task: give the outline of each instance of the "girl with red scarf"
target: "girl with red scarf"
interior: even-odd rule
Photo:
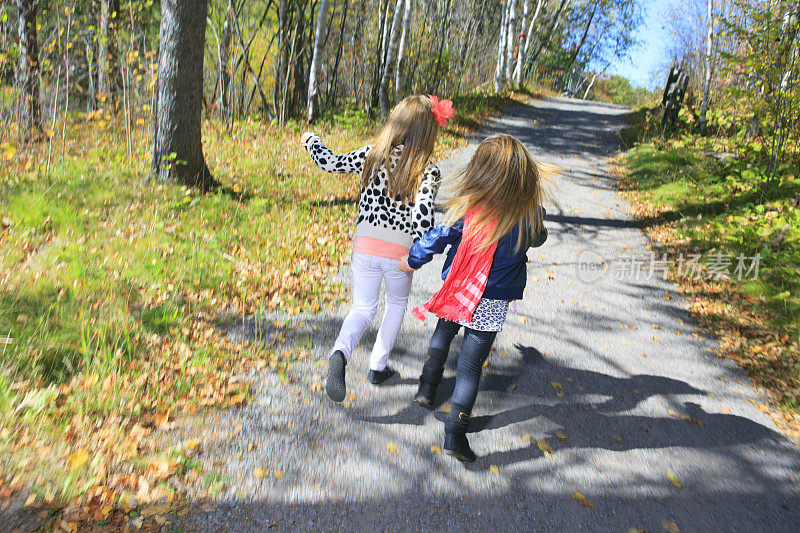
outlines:
[[[542,206],[543,184],[552,168],[537,163],[521,142],[510,135],[493,135],[482,142],[466,168],[457,179],[457,192],[448,200],[445,221],[426,233],[412,246],[408,257],[400,263],[399,269],[410,272],[419,268],[450,246],[442,275],[444,285],[428,302],[414,309],[414,315],[422,320],[426,311],[435,314],[439,319],[428,350],[415,401],[432,409],[452,340],[463,326],[464,337],[457,367],[456,383],[445,428],[444,451],[460,460],[472,463],[476,458],[466,437],[471,412],[477,396],[483,366],[497,333],[501,330],[511,301],[522,298],[526,282],[526,249],[542,245],[548,236],[543,221],[545,212]]]

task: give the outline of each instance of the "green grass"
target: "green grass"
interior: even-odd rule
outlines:
[[[698,284],[688,287],[688,293],[719,304],[716,308],[729,310],[710,314],[711,321],[720,328],[745,337],[745,342],[736,344],[732,351],[757,380],[772,390],[786,410],[796,411],[800,394],[800,358],[798,354],[800,311],[800,185],[796,168],[786,164],[775,179],[768,180],[767,164],[753,154],[752,148],[739,139],[708,139],[681,132],[669,140],[655,138],[633,147],[624,157],[624,179],[628,187],[638,191],[655,209],[655,214],[644,220],[650,228],[668,227],[672,236],[662,245],[676,253],[690,251],[703,254],[707,261],[710,254],[720,252],[734,257],[762,255],[758,280],[733,278],[727,291],[719,292]],[[643,115],[640,111],[632,117],[640,132]]]
[[[58,479],[69,485],[58,494],[73,495],[84,488],[92,461],[101,456],[109,472],[128,461],[115,455],[134,424],[149,425],[158,413],[194,412],[206,406],[223,407],[240,403],[246,387],[229,379],[248,368],[249,361],[268,361],[270,367],[284,376],[291,356],[281,346],[231,345],[215,327],[272,309],[292,313],[341,303],[345,291],[330,277],[347,257],[359,188],[357,177],[320,172],[298,142],[305,128],[318,132],[333,151],[345,152],[367,144],[380,125],[357,110],[328,116],[313,126],[292,122],[284,127],[244,120],[227,129],[215,121],[204,122],[204,153],[214,175],[224,187],[207,195],[172,184],[144,182],[149,160],[148,130],[135,130],[130,155],[121,123],[88,121],[80,113],[69,118],[64,160],[58,147],[47,166],[48,143],[23,150],[8,142],[0,144],[0,389],[0,453],[0,470],[18,472],[22,462],[35,462],[43,486]],[[456,120],[441,136],[435,158],[460,145],[484,117],[516,101],[506,95],[472,95],[456,99]],[[91,461],[74,471],[63,472],[70,449],[88,449]],[[53,452],[40,458],[35,450],[53,445]],[[98,439],[97,433],[108,430],[108,438]]]

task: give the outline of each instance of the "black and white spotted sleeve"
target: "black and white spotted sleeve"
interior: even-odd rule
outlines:
[[[309,153],[316,164],[324,171],[335,173],[361,174],[366,155],[372,147],[371,145],[365,146],[346,154],[336,154],[326,147],[318,135],[312,135],[305,142],[304,147]]]
[[[423,234],[434,226],[434,212],[435,202],[441,179],[441,173],[438,167],[433,164],[429,164],[425,170],[423,179],[415,199],[412,212],[412,225],[414,241],[418,240]]]

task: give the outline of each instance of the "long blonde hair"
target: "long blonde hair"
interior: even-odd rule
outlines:
[[[387,192],[390,197],[399,196],[402,201],[407,202],[413,199],[421,183],[423,173],[430,160],[437,139],[439,127],[431,110],[432,106],[431,100],[427,96],[413,95],[405,98],[393,108],[384,127],[380,133],[373,147],[366,156],[362,174],[362,186],[367,186],[375,173],[383,166],[387,174]],[[404,145],[394,169],[390,168],[389,157],[398,145]]]
[[[471,236],[477,236],[479,249],[484,250],[511,232],[515,225],[521,224],[516,245],[518,251],[539,233],[542,223],[541,205],[545,194],[544,185],[557,170],[556,166],[538,163],[519,140],[508,134],[495,134],[482,141],[465,169],[452,177],[454,193],[446,202],[445,225],[451,225],[462,218],[474,208],[479,206],[480,212],[465,231]]]

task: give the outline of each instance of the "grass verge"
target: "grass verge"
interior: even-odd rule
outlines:
[[[634,206],[647,234],[657,243],[676,268],[671,275],[692,303],[694,314],[717,335],[720,343],[719,357],[730,357],[740,364],[774,403],[773,420],[791,436],[800,439],[800,357],[798,331],[800,319],[800,227],[800,183],[795,166],[785,165],[774,179],[768,180],[767,164],[761,164],[763,147],[744,138],[707,138],[684,132],[669,140],[647,134],[655,114],[645,109],[632,114],[628,138],[648,139],[633,146],[622,158],[620,187]],[[700,255],[701,270],[690,272],[680,258],[688,259],[693,255]]]

